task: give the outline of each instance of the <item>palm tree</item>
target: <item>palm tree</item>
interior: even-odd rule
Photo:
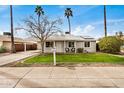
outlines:
[[[41,31],[40,26],[40,19],[41,15],[44,15],[44,12],[42,7],[40,6],[36,6],[35,11],[38,16],[38,21],[39,29],[38,27],[39,32]],[[41,45],[42,49],[42,53],[44,53],[44,42],[42,42]],[[40,34],[42,33],[38,33]]]
[[[106,6],[104,4],[104,28],[105,38],[107,35],[107,30],[106,17]]]
[[[38,23],[40,23],[40,19],[41,15],[44,15],[44,12],[42,7],[40,6],[36,6],[35,11],[37,13],[38,17]]]
[[[16,53],[14,41],[13,28],[13,16],[12,5],[10,5],[10,15],[11,27],[11,51],[12,53]]]
[[[73,12],[72,12],[71,8],[66,8],[65,13],[66,18],[67,16],[69,27],[69,34],[71,34],[71,28],[70,19],[70,15],[72,17],[73,16]]]

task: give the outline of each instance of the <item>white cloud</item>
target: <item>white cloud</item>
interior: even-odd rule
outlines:
[[[87,33],[86,34],[94,30],[95,28],[95,27],[91,25],[88,25],[84,28],[83,33]]]
[[[92,32],[95,28],[95,27],[91,25],[88,25],[83,28],[82,26],[77,26],[74,30],[73,32],[72,30],[72,34],[77,35],[89,35],[91,31]]]
[[[72,30],[72,34],[76,35],[80,34],[83,29],[82,30],[81,26],[77,26],[73,32]]]
[[[124,23],[124,19],[108,19],[107,21],[107,25],[119,25],[123,23]],[[103,25],[104,23],[104,18],[103,20],[91,23],[91,24],[96,25]]]

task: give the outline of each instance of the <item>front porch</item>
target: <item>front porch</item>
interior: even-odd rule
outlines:
[[[44,52],[49,53],[47,52],[52,52],[52,49],[55,48],[56,48],[56,52],[59,53],[76,53],[77,48],[76,41],[48,41],[50,42],[45,42],[44,47]]]

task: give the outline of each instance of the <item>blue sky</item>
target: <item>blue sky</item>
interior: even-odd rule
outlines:
[[[62,18],[63,22],[62,26],[61,27],[63,31],[63,32],[68,31],[68,25],[66,17],[64,15],[64,11],[66,7],[72,8],[73,13],[73,17],[71,19],[72,34],[84,36],[89,36],[97,38],[102,37],[104,34],[104,24],[103,17],[104,19],[103,12],[103,7],[102,5],[96,6],[92,5],[94,6],[81,5],[79,6],[75,5],[71,6],[57,5],[44,5],[42,6],[45,12],[45,15],[52,19],[58,18]],[[124,32],[124,14],[123,9],[124,11],[124,6],[119,6],[121,5],[115,6],[111,5],[113,6],[107,6],[107,27],[108,35],[113,35],[116,33],[114,32],[120,31]],[[15,5],[17,6],[13,6],[14,25],[14,27],[17,27],[19,22],[20,25],[22,22],[21,20],[30,15],[32,15],[34,14],[34,10],[36,6],[29,6],[23,5],[25,6],[19,5],[21,6]],[[9,6],[0,6],[0,33],[7,31],[8,33],[10,30],[10,21]],[[15,35],[21,37],[25,37],[27,36],[25,32],[23,31],[22,31],[15,32]]]

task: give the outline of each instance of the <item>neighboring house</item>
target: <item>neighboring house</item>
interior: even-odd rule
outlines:
[[[3,44],[3,43],[0,39],[0,48]]]
[[[37,49],[37,45],[36,42],[25,40],[24,39],[15,37],[14,40],[15,45],[16,49],[16,51],[21,51],[32,50]],[[0,48],[2,46],[6,48],[8,52],[9,51],[11,50],[11,37],[7,35],[0,35]]]
[[[49,53],[53,51],[51,50],[55,47],[56,48],[56,52],[59,53],[74,52],[76,53],[78,48],[83,48],[85,52],[96,52],[96,40],[94,38],[88,37],[76,36],[68,34],[64,34],[66,35],[58,35],[50,36],[46,41],[44,45],[44,51],[45,53]],[[38,41],[38,42],[37,47],[40,51],[41,47],[40,41]]]

